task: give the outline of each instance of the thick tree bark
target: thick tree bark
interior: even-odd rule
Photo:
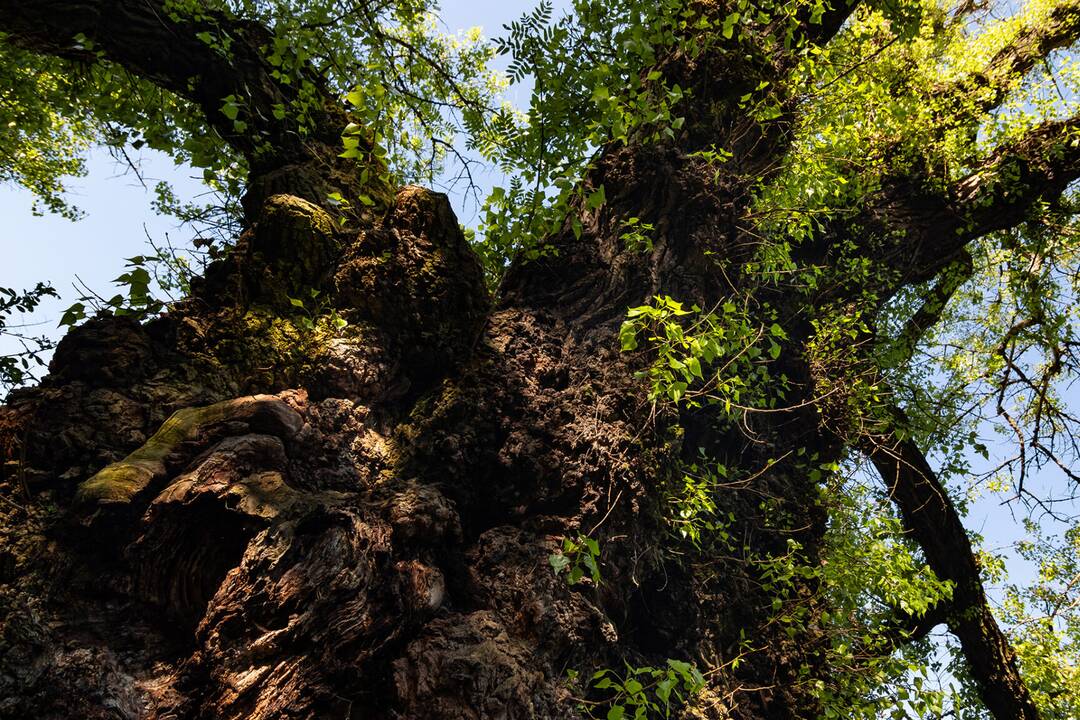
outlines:
[[[608,202],[599,209],[574,208],[584,230],[578,239],[569,224],[549,239],[558,254],[512,267],[494,299],[444,197],[413,186],[399,189],[384,212],[345,232],[319,207],[327,189],[347,182],[350,170],[335,164],[321,180],[314,171],[339,132],[329,98],[323,149],[295,146],[271,120],[263,132],[281,154],[254,169],[247,229],[232,260],[212,266],[190,300],[144,326],[122,318],[93,319],[64,338],[41,387],[14,392],[0,412],[5,482],[26,482],[33,496],[24,506],[2,505],[0,567],[0,718],[571,718],[596,697],[567,681],[566,671],[690,660],[709,673],[709,687],[682,712],[699,718],[810,718],[818,712],[813,680],[827,675],[812,582],[797,580],[789,599],[806,604],[809,622],[791,637],[777,622],[757,558],[783,555],[794,539],[811,565],[819,560],[826,519],[814,477],[796,458],[838,459],[843,443],[818,416],[805,308],[852,297],[788,295],[738,274],[757,237],[742,221],[754,181],[784,154],[791,130],[784,118],[759,124],[744,118],[738,98],[788,62],[783,49],[764,50],[737,67],[722,48],[702,58],[667,57],[662,71],[695,93],[685,132],[672,141],[604,148],[585,184],[605,187]],[[616,333],[627,309],[661,292],[704,307],[747,294],[764,324],[766,299],[789,335],[771,371],[788,379],[787,410],[748,415],[743,429],[723,424],[709,409],[655,412],[634,374],[649,359],[620,351]],[[110,59],[194,101],[239,152],[251,151],[218,117],[220,98],[254,82],[258,103],[274,103],[287,91],[266,80],[256,28],[240,28],[235,73],[193,37],[200,26],[160,18],[156,0],[21,3],[0,1],[0,19],[18,43],[64,56],[75,32],[95,39]],[[742,554],[673,553],[660,499],[677,462],[696,457],[700,448],[747,479],[714,497]],[[962,211],[979,184],[970,180],[948,198],[932,198],[909,213],[902,195],[887,192],[865,211],[876,224],[911,231],[872,253],[882,264],[911,262],[922,276],[938,261],[919,240]],[[600,542],[603,581],[569,586],[547,563],[562,538],[580,534]],[[351,324],[342,333],[298,331],[287,319],[288,298],[313,287]],[[989,163],[1022,162],[1033,179],[1057,187],[1080,170],[1068,152],[1052,167],[1036,164],[1022,147]],[[619,235],[625,217],[637,217],[657,228],[651,253],[627,253]],[[713,168],[689,154],[713,143],[734,149],[730,175],[715,183]],[[793,37],[823,43],[839,28],[851,6],[841,6]],[[895,494],[919,491],[918,479],[899,471]],[[962,640],[986,629],[954,616]],[[1025,697],[1008,676],[1000,691]],[[737,666],[747,636],[756,648]],[[1018,205],[1046,194],[1031,190]]]

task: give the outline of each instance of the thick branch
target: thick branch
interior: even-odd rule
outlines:
[[[938,322],[944,309],[954,294],[973,274],[973,259],[965,249],[958,260],[944,269],[918,309],[908,320],[897,338],[891,342],[889,357],[890,366],[908,362],[914,353],[915,349],[928,330]]]
[[[337,162],[341,132],[348,120],[336,99],[322,92],[320,78],[311,70],[300,70],[300,77],[281,83],[262,51],[271,39],[270,31],[260,25],[203,9],[197,18],[181,17],[162,0],[0,0],[0,27],[10,40],[33,52],[82,61],[96,61],[99,56],[199,106],[212,130],[247,158],[253,176],[268,176],[284,166],[314,164],[324,170]],[[302,83],[322,94],[321,100],[304,108],[309,118],[301,129],[291,108]],[[275,178],[275,192],[289,192],[319,203],[326,198],[304,187],[310,179],[297,178],[293,185],[282,187],[280,178]],[[239,113],[232,119],[223,112],[224,99],[233,96]],[[91,42],[91,52],[74,39],[81,35]]]
[[[811,44],[820,45],[826,44],[838,33],[845,22],[860,4],[861,0],[832,0],[831,4],[819,15],[815,15],[811,4],[807,4],[799,13],[799,18],[801,25],[800,30],[804,39]]]
[[[919,614],[911,613],[896,607],[892,608],[889,616],[875,628],[875,632],[864,637],[859,646],[858,655],[871,659],[888,656],[906,645],[923,639],[936,627],[947,622],[950,608],[947,602],[939,602]]]
[[[1018,81],[1054,50],[1071,45],[1080,37],[1080,0],[1065,0],[1050,12],[1048,16],[1035,23],[1022,26],[1012,41],[996,52],[981,71],[965,77],[955,82],[934,89],[932,95],[942,99],[964,102],[974,98],[974,110],[984,113],[998,106]]]
[[[941,191],[930,190],[926,178],[909,176],[887,180],[870,208],[856,218],[848,227],[852,235],[875,239],[878,249],[870,250],[884,267],[899,272],[899,285],[928,281],[949,265],[961,259],[966,245],[978,237],[1019,224],[1038,203],[1057,199],[1080,174],[1080,120],[1079,116],[1066,120],[1045,122],[1014,142],[999,148],[985,160],[980,168]]]
[[[957,637],[984,702],[996,720],[1038,720],[1038,712],[1018,671],[1014,653],[992,614],[981,583],[978,565],[965,529],[947,493],[921,451],[913,441],[889,433],[886,437],[867,442],[864,449],[888,486],[890,494],[899,509],[905,529],[921,546],[930,567],[940,579],[951,581],[955,586],[946,619],[950,629]]]
[[[37,52],[78,59],[94,57],[75,45],[75,36],[83,35],[110,60],[200,106],[213,128],[232,145],[250,157],[261,137],[279,143],[285,130],[269,110],[276,104],[288,104],[296,92],[274,81],[258,47],[267,31],[253,26],[242,27],[218,14],[196,21],[180,21],[158,0],[45,0],[29,3],[12,0],[0,0],[0,15],[5,31],[24,47]],[[250,119],[244,118],[252,132],[239,132],[221,110],[224,98],[230,94],[251,105]],[[207,32],[202,40],[195,35]]]
[[[1066,120],[1046,122],[1030,131],[1018,141],[997,150],[980,169],[953,185],[950,191],[951,201],[959,217],[958,234],[968,239],[1013,226],[1021,220],[1037,201],[1057,198],[1080,174],[1080,115]]]

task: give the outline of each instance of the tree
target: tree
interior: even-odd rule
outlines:
[[[1074,67],[1063,53],[1080,35],[1080,9],[1074,1],[1034,2],[1002,21],[978,3],[580,1],[561,19],[544,3],[495,44],[439,36],[423,3],[214,0],[0,0],[7,96],[18,132],[5,139],[5,176],[34,189],[48,208],[69,214],[61,181],[88,142],[145,143],[201,167],[223,198],[216,214],[175,203],[163,187],[161,204],[189,219],[214,219],[217,252],[184,299],[156,315],[142,258],[124,280],[130,289],[64,337],[40,386],[13,392],[0,412],[6,481],[24,492],[2,506],[0,717],[430,718],[687,717],[1067,717],[1075,710],[1077,613],[1067,585],[1043,617],[1029,618],[1021,589],[1013,597],[1015,648],[992,611],[982,584],[987,561],[974,550],[950,487],[987,416],[1016,433],[1015,488],[1033,502],[1054,503],[1023,484],[1031,469],[1055,462],[1073,490],[1072,418],[1058,391],[1075,370],[1071,300],[1076,274],[1073,182],[1080,173]],[[486,198],[481,233],[465,235],[444,196],[403,181],[434,177],[446,153],[498,162],[514,179]],[[946,625],[966,662],[951,698],[924,683],[931,628]],[[536,78],[529,115],[496,104],[499,81],[484,69],[494,50],[512,55],[510,78]],[[1076,537],[1038,558],[1076,572]],[[877,470],[880,487],[861,486],[847,470],[861,462]]]

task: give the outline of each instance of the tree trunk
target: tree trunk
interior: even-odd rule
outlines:
[[[739,653],[743,634],[765,648],[734,672],[722,670],[700,710],[707,717],[808,717],[815,703],[799,668],[815,665],[813,637],[789,638],[771,622],[771,600],[751,562],[674,555],[658,501],[676,461],[703,448],[754,469],[799,443],[831,452],[808,413],[756,426],[754,443],[735,432],[715,436],[705,418],[657,419],[632,371],[642,360],[619,352],[617,332],[626,308],[673,284],[662,267],[690,269],[673,242],[633,265],[603,255],[617,243],[602,215],[588,217],[587,243],[567,243],[557,262],[516,267],[497,306],[489,308],[480,271],[443,196],[405,187],[384,222],[342,242],[323,269],[338,312],[351,321],[342,335],[297,332],[272,308],[289,279],[280,268],[316,265],[325,242],[320,209],[288,195],[270,197],[234,268],[213,268],[203,289],[185,306],[143,326],[122,318],[93,319],[64,338],[42,386],[13,393],[1,417],[21,456],[6,463],[9,474],[26,477],[35,498],[25,511],[6,507],[5,645],[1,717],[491,717],[576,717],[578,704],[564,671],[662,664],[669,657],[720,669]],[[814,552],[824,528],[813,482],[783,462],[718,502],[738,518],[730,532],[758,556],[783,553],[790,536]],[[600,542],[602,582],[570,585],[547,562],[562,538],[581,533]],[[665,196],[632,200],[668,208],[681,194],[677,186],[647,179]],[[677,287],[682,296],[715,297],[692,272]],[[765,518],[759,499],[775,498]],[[220,301],[247,295],[244,306]]]
[[[812,362],[810,310],[853,301],[865,288],[833,287],[816,297],[760,282],[740,269],[759,247],[758,235],[743,220],[753,184],[771,171],[789,143],[790,117],[761,123],[744,118],[738,98],[785,68],[784,57],[753,57],[737,68],[719,51],[703,58],[670,57],[660,65],[667,78],[695,91],[685,130],[670,141],[610,146],[601,152],[584,186],[605,189],[605,205],[573,207],[581,238],[569,218],[544,259],[514,264],[494,298],[444,196],[416,187],[400,188],[381,208],[344,229],[319,205],[356,170],[335,159],[329,129],[323,148],[291,147],[254,165],[246,230],[233,257],[212,266],[189,300],[146,325],[118,317],[94,318],[64,338],[40,387],[13,392],[0,412],[5,483],[27,483],[30,500],[0,506],[0,718],[574,718],[605,698],[582,683],[598,669],[664,665],[668,658],[692,662],[708,674],[708,687],[679,712],[695,718],[812,718],[819,712],[815,681],[828,676],[813,580],[795,580],[784,598],[805,608],[805,622],[791,632],[775,620],[775,594],[760,561],[801,547],[800,562],[818,564],[826,521],[814,467],[839,459],[843,440],[815,405],[823,379]],[[707,308],[735,299],[757,326],[778,322],[787,336],[768,372],[787,381],[780,409],[747,415],[742,427],[724,422],[718,409],[656,406],[636,373],[650,362],[648,351],[620,352],[619,329],[627,310],[659,294]],[[84,0],[73,15],[51,0],[46,11],[0,0],[0,15],[19,42],[43,52],[65,53],[59,38],[97,28],[109,57],[200,103],[212,119],[228,86],[197,44],[179,44],[186,65],[173,73],[150,39],[109,34],[110,4],[152,37],[161,30],[143,21],[151,2]],[[701,452],[732,469],[740,481],[715,493],[718,517],[730,517],[731,552],[698,552],[673,538],[663,504],[665,489]],[[886,189],[861,223],[906,222],[914,235],[965,212],[949,200],[921,202],[914,214]],[[571,584],[548,563],[564,538],[598,542],[601,579]],[[903,263],[910,279],[931,276],[947,258],[916,243],[908,248],[873,247],[880,264]],[[651,252],[628,252],[620,235],[628,216],[657,228]],[[309,298],[319,288],[314,330],[290,321],[290,298]],[[805,27],[805,42],[826,42],[850,7]],[[722,177],[694,152],[714,145],[735,152]],[[811,251],[826,265],[846,228],[832,228]],[[240,67],[262,83],[256,53]],[[338,332],[327,319],[331,309],[350,323]],[[169,27],[186,38],[199,27]],[[271,103],[278,88],[260,86]]]

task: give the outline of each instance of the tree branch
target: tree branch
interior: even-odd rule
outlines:
[[[1080,174],[1080,115],[1064,120],[1048,121],[1030,131],[1016,142],[996,150],[980,169],[954,184],[950,189],[951,203],[955,208],[961,222],[957,228],[957,234],[969,239],[1014,226],[1037,201],[1057,198]]]
[[[945,267],[961,259],[966,245],[977,237],[1018,225],[1039,202],[1057,199],[1073,181],[1080,177],[1080,115],[1066,120],[1049,121],[1038,126],[1016,141],[999,148],[988,157],[978,169],[940,191],[930,189],[928,180],[921,176],[906,176],[886,179],[881,190],[871,202],[871,206],[846,224],[851,236],[871,238],[879,247],[870,251],[883,266],[898,273],[899,281],[893,288],[934,278]]]
[[[1020,28],[1013,40],[996,52],[981,71],[967,76],[955,82],[934,88],[932,96],[939,99],[960,101],[975,98],[975,111],[985,113],[1001,104],[1010,89],[1052,51],[1073,44],[1080,36],[1080,0],[1065,0],[1044,18]],[[948,110],[956,110],[957,102],[947,102],[942,114],[944,120],[948,120]]]
[[[878,657],[889,654],[908,644],[924,638],[937,626],[948,622],[949,604],[945,602],[940,602],[928,608],[923,614],[914,614],[894,607],[891,617],[884,626],[877,630],[874,644],[866,649],[870,653]]]
[[[1038,720],[1038,712],[1018,671],[1014,653],[991,612],[981,582],[978,564],[966,531],[944,487],[915,443],[890,430],[881,436],[866,439],[862,449],[878,470],[899,510],[905,530],[920,544],[930,567],[940,579],[951,581],[955,586],[945,619],[954,635],[958,638],[983,701],[996,720]],[[904,425],[904,416],[898,408],[893,410],[899,426]]]
[[[946,305],[961,285],[971,278],[974,270],[972,256],[964,249],[958,260],[944,268],[918,310],[909,318],[900,334],[889,346],[890,367],[908,362],[927,331],[937,323]]]
[[[197,21],[181,20],[158,0],[41,0],[32,4],[15,0],[0,0],[0,20],[14,41],[32,51],[83,61],[96,59],[93,50],[101,50],[107,59],[200,106],[212,126],[224,139],[247,156],[253,155],[257,138],[264,137],[278,141],[285,132],[269,111],[274,104],[291,102],[296,92],[271,79],[269,66],[257,48],[268,34],[264,29],[249,25],[242,28],[220,13],[208,13]],[[232,121],[221,112],[223,99],[231,94],[252,105],[251,132],[237,132]],[[93,43],[89,51],[74,40],[80,34]]]
[[[214,132],[246,158],[253,176],[266,176],[285,166],[315,164],[325,170],[328,165],[338,165],[342,130],[347,122],[343,107],[325,91],[320,77],[310,68],[301,68],[298,77],[282,82],[264,55],[264,47],[273,39],[270,31],[261,25],[202,8],[197,16],[183,17],[160,0],[0,0],[0,25],[9,40],[33,52],[84,62],[105,59],[197,105]],[[322,188],[312,191],[310,178],[296,179],[292,186],[281,178],[274,178],[274,191],[292,193],[322,204]],[[300,85],[315,90],[316,101],[305,103],[303,128],[291,107],[300,97]],[[235,103],[226,115],[225,98],[231,97]],[[80,35],[89,41],[89,46],[75,41]],[[352,168],[341,168],[342,172],[353,176]]]
[[[805,7],[799,12],[800,28],[803,37],[807,42],[817,45],[823,45],[830,41],[839,31],[848,18],[860,4],[862,0],[831,0],[831,4],[816,18],[811,7]]]

